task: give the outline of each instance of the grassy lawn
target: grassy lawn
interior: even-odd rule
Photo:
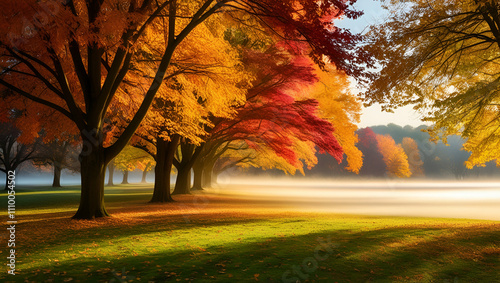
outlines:
[[[0,281],[13,282],[274,282],[378,282],[500,282],[500,223],[492,221],[397,217],[382,217],[296,212],[278,206],[207,194],[175,196],[176,202],[167,204],[147,204],[152,192],[152,186],[129,185],[106,188],[106,205],[112,217],[90,221],[78,221],[69,219],[78,207],[79,191],[77,187],[54,189],[45,187],[19,188],[16,194],[16,249],[17,253],[16,276],[1,273]],[[2,250],[2,257],[6,263],[7,250],[6,244]],[[0,202],[7,203],[6,194],[1,193]],[[3,228],[2,239],[7,235]]]

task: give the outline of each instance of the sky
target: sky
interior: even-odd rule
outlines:
[[[401,107],[397,109],[392,113],[382,112],[380,105],[376,104],[364,109],[361,118],[361,122],[357,125],[361,128],[378,125],[383,125],[393,123],[402,126],[409,125],[415,127],[424,124],[428,124],[421,121],[421,115],[412,109],[412,106]],[[337,26],[350,29],[352,33],[362,33],[369,25],[383,22],[385,17],[387,17],[387,13],[381,6],[381,0],[358,0],[354,7],[358,10],[364,11],[364,15],[355,20],[345,19],[336,23]]]

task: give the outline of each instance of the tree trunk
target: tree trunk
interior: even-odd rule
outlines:
[[[177,176],[174,190],[172,194],[190,194],[191,180],[191,167],[189,166],[186,166],[178,168],[178,172]]]
[[[109,216],[105,208],[104,201],[104,184],[106,164],[104,156],[104,151],[100,143],[86,139],[84,139],[84,147],[80,155],[81,173],[81,194],[79,207],[76,213],[73,217],[75,219],[93,219],[99,217]]]
[[[209,187],[209,188],[212,187],[213,183],[212,176],[213,176],[212,171],[206,168],[203,170],[202,181],[202,186],[206,188]]]
[[[203,168],[203,164],[201,161],[197,161],[193,166],[194,179],[193,180],[193,188],[192,186],[191,190],[203,190],[203,176],[204,172]]]
[[[197,159],[203,147],[197,147],[193,144],[186,140],[181,145],[181,150],[182,160],[176,164],[177,172],[178,170],[176,182],[173,194],[190,194],[191,182],[191,170]]]
[[[10,190],[8,188],[9,183],[8,185],[9,180],[8,177],[8,173],[4,174],[6,175],[5,186],[4,190],[6,191]],[[7,170],[6,172],[8,172]]]
[[[9,190],[8,185],[9,187],[9,176],[8,172],[13,171],[17,174],[17,172],[15,172],[16,168],[14,167],[13,169],[10,165],[10,161],[8,160],[7,159],[4,165],[5,169],[5,186],[4,190],[7,191]],[[16,177],[17,179],[17,176]],[[17,180],[16,181],[17,183]]]
[[[61,169],[61,165],[58,163],[54,163],[54,171],[53,182],[52,187],[61,187],[60,181],[62,168]]]
[[[142,176],[141,183],[147,183],[146,179],[148,171],[144,170],[142,173]]]
[[[128,179],[129,171],[123,171],[123,177],[121,185],[122,184],[129,184]]]
[[[174,201],[171,196],[170,187],[170,176],[175,152],[177,148],[179,141],[180,137],[178,135],[174,135],[171,139],[171,141],[165,141],[159,137],[157,140],[157,152],[156,157],[155,178],[154,189],[152,198],[149,202],[170,202]]]
[[[209,162],[203,169],[202,180],[202,186],[205,187],[211,187],[213,184],[213,170],[214,164],[213,162]]]
[[[115,166],[114,167],[114,162],[113,160],[109,163],[108,168],[108,181],[107,185],[110,186],[114,186],[113,180],[114,176]]]

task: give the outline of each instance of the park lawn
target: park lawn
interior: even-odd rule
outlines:
[[[78,207],[79,187],[56,189],[45,187],[18,188],[16,195],[16,242],[17,260],[15,277],[4,272],[0,276],[0,281],[13,282],[297,282],[413,282],[500,282],[500,223],[493,221],[427,218],[359,216],[342,214],[297,212],[279,205],[208,194],[174,196],[177,202],[165,204],[147,204],[152,192],[151,184],[106,187],[106,205],[112,216],[104,219],[81,221],[69,219]],[[1,193],[0,202],[7,203],[6,194]],[[2,257],[6,262],[7,248],[3,248]]]

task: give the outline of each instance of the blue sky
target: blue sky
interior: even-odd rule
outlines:
[[[408,106],[396,109],[394,113],[381,112],[381,109],[379,105],[373,105],[373,106],[363,109],[363,113],[359,127],[364,127],[392,123],[403,126],[410,125],[415,127],[424,124],[424,122],[420,121],[420,114],[416,113],[412,108],[412,106]],[[382,23],[387,15],[386,11],[381,6],[381,0],[358,0],[354,6],[356,9],[364,11],[364,15],[355,20],[351,20],[347,19],[337,22],[336,25],[341,27],[348,28],[354,33],[359,33],[364,31],[368,25],[373,24]]]

